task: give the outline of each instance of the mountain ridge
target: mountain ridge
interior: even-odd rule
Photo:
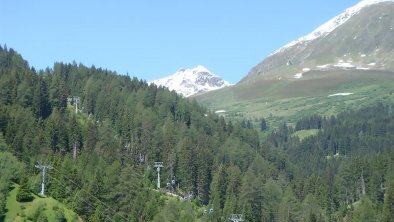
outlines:
[[[272,53],[262,61],[251,69],[247,76],[242,79],[239,83],[244,83],[251,79],[262,78],[272,76],[276,77],[284,75],[291,76],[301,73],[304,68],[310,69],[314,68],[320,70],[322,66],[327,65],[333,68],[350,68],[377,69],[389,70],[394,67],[394,62],[386,57],[391,54],[394,49],[394,42],[391,37],[394,33],[393,29],[394,25],[394,17],[392,12],[394,9],[394,1],[390,0],[365,0],[352,7],[348,8],[342,13],[320,26],[309,34],[285,45]]]
[[[342,13],[336,16],[317,28],[309,34],[299,38],[296,40],[292,41],[287,44],[276,50],[267,57],[269,57],[288,48],[293,46],[302,42],[311,41],[317,38],[322,37],[328,34],[334,30],[348,21],[352,17],[357,14],[366,7],[376,4],[387,2],[394,2],[394,0],[363,0],[357,4],[347,9]]]

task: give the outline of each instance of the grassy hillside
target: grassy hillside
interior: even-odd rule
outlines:
[[[78,217],[77,214],[70,210],[61,203],[54,199],[50,197],[40,197],[34,194],[34,200],[30,202],[26,202],[22,203],[17,201],[16,197],[20,185],[14,184],[12,190],[7,198],[6,206],[7,212],[4,219],[5,222],[32,221],[36,221],[43,218],[47,218],[47,221],[64,221],[65,218],[68,221],[78,221]]]
[[[301,117],[313,114],[332,115],[345,110],[362,107],[370,104],[376,101],[394,101],[394,73],[385,71],[338,70],[332,71],[312,71],[305,73],[303,79],[288,79],[264,80],[249,86],[244,84],[212,92],[196,97],[197,101],[205,105],[212,110],[226,110],[226,117],[234,119],[255,119],[266,118],[270,124],[276,125],[280,122],[287,121],[285,122],[293,123]],[[338,93],[354,93],[347,96],[329,96]]]

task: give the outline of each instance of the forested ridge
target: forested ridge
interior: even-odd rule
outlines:
[[[394,128],[394,114],[392,104],[379,104],[359,110],[345,112],[333,117],[313,116],[299,120],[294,127],[283,124],[266,138],[259,138],[258,132],[237,122],[233,122],[217,116],[195,102],[160,87],[104,69],[77,64],[56,63],[52,68],[36,71],[15,51],[4,46],[0,50],[0,216],[6,212],[5,203],[11,183],[20,184],[18,196],[21,201],[29,201],[30,193],[39,193],[41,188],[41,172],[34,168],[35,161],[44,164],[51,164],[54,168],[48,171],[46,195],[55,198],[77,213],[85,221],[228,221],[230,214],[241,213],[246,221],[394,221],[394,153],[392,135]],[[166,193],[166,184],[174,180],[176,184],[173,191],[182,196],[192,195],[192,202],[170,199]],[[161,172],[162,192],[156,192],[156,171],[152,165],[158,161],[164,162]],[[301,140],[293,134],[296,130],[318,129],[318,134]],[[46,216],[38,212],[33,220],[44,221]],[[64,217],[59,216],[59,221],[64,221]]]

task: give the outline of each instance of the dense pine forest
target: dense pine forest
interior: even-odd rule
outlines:
[[[18,184],[17,201],[29,203],[40,192],[42,172],[34,166],[40,164],[49,164],[54,168],[47,171],[46,195],[59,201],[79,215],[74,220],[93,221],[227,221],[231,214],[242,214],[246,221],[394,221],[394,104],[378,104],[358,110],[346,111],[336,116],[326,117],[316,115],[301,119],[293,126],[284,123],[277,129],[272,128],[267,138],[262,138],[257,131],[241,122],[232,122],[209,111],[192,100],[184,98],[164,88],[149,84],[145,81],[120,75],[109,70],[77,64],[56,63],[53,67],[37,71],[15,51],[4,46],[0,48],[0,220],[14,220],[5,216],[7,211],[6,204],[12,185]],[[162,190],[156,190],[157,177],[153,162],[164,162],[161,171]],[[47,215],[39,208],[28,221],[48,221]],[[316,134],[300,140],[294,133],[301,130],[316,130]],[[64,213],[57,212],[57,221],[66,221]]]

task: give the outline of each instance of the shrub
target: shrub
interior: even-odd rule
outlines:
[[[16,198],[18,202],[29,202],[33,200],[34,198],[31,193],[29,189],[27,184],[22,184],[20,187],[18,192]]]

